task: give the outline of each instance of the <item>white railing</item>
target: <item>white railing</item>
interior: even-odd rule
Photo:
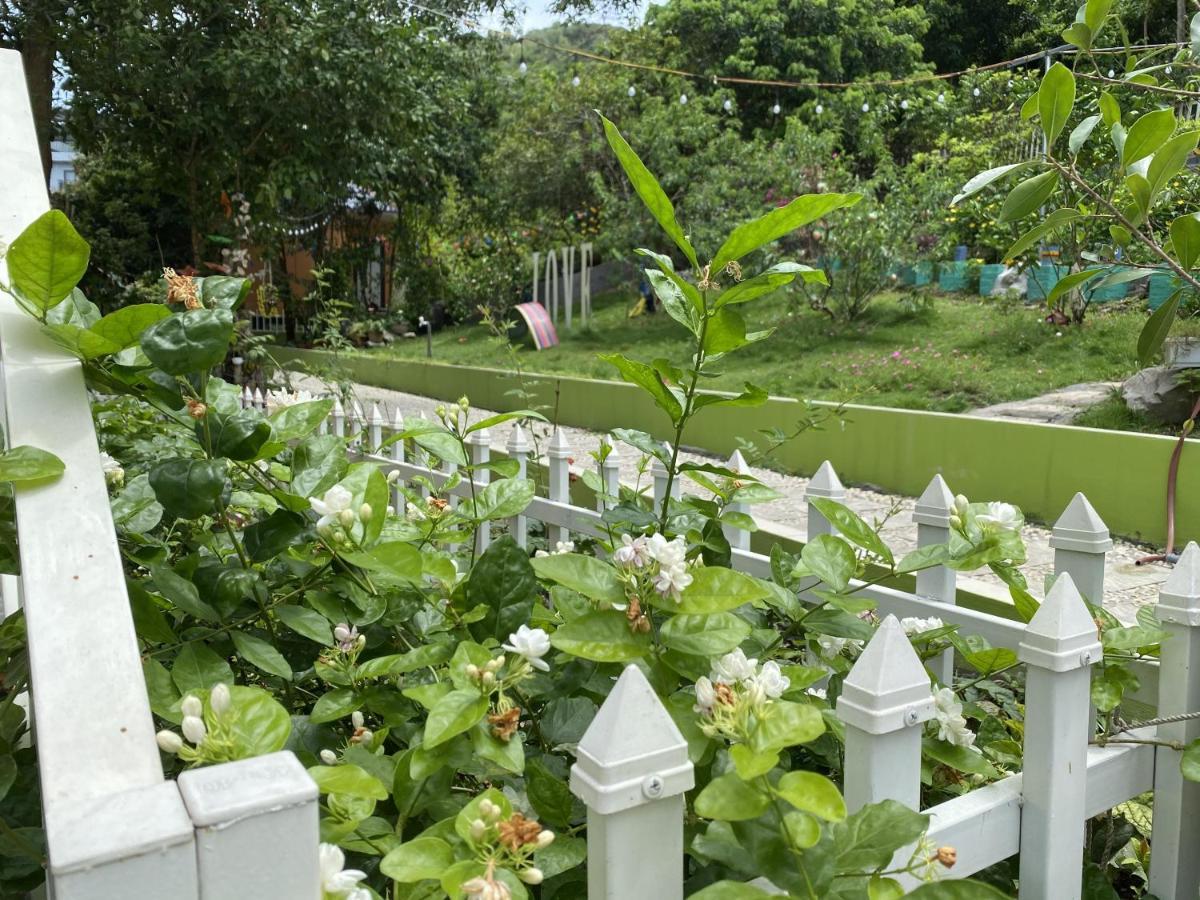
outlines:
[[[175,781],[165,780],[88,399],[79,362],[43,337],[35,321],[0,293],[0,398],[8,445],[30,444],[56,453],[65,463],[65,475],[50,484],[15,488],[21,576],[5,583],[4,612],[24,606],[30,658],[31,718],[35,729],[48,860],[48,886],[54,900],[226,900],[233,897],[264,897],[273,900],[317,900],[317,791],[298,760],[289,752],[188,772]],[[8,244],[49,205],[20,58],[15,51],[0,50],[0,240]]]
[[[1031,900],[1070,900],[1081,897],[1085,821],[1148,791],[1155,792],[1150,891],[1163,898],[1197,897],[1200,880],[1200,785],[1181,778],[1178,750],[1141,743],[1092,744],[1095,716],[1090,704],[1090,669],[1103,659],[1095,621],[1083,598],[1099,604],[1104,596],[1105,557],[1112,544],[1108,529],[1084,495],[1077,493],[1053,528],[1054,581],[1044,602],[1029,624],[956,606],[956,573],[942,566],[919,574],[915,593],[877,585],[863,589],[885,619],[846,677],[836,709],[846,728],[844,792],[850,811],[890,798],[920,810],[922,724],[934,715],[930,675],[898,623],[897,617],[934,616],[1017,654],[1025,669],[1024,771],[930,808],[929,840],[957,849],[957,864],[944,877],[963,878],[1020,852],[1021,897]],[[685,741],[639,669],[628,666],[579,744],[570,786],[588,808],[589,898],[682,898],[683,794],[694,785]],[[1156,675],[1153,665],[1143,669],[1157,685],[1157,696],[1138,696],[1164,718],[1200,709],[1200,546],[1190,544],[1161,590],[1156,610],[1167,634]],[[619,492],[615,449],[598,469],[601,487],[596,510],[571,505],[570,448],[561,430],[555,430],[546,451],[547,492],[507,525],[518,544],[527,547],[530,522],[541,521],[549,544],[575,536],[608,537],[600,512]],[[350,453],[398,472],[404,482],[419,477],[442,486],[453,469],[432,469],[423,452],[399,440],[378,451],[388,437],[406,428],[401,414],[386,418],[378,406],[348,411],[336,400],[324,430],[350,439]],[[949,540],[953,495],[939,474],[918,501],[913,516],[920,547]],[[819,496],[844,501],[845,492],[832,465],[826,461],[808,485],[808,536],[835,531],[811,502]],[[770,558],[749,550],[749,532],[730,530],[734,569],[770,579]],[[1140,729],[1124,737],[1189,742],[1200,737],[1200,721],[1190,720]],[[524,473],[535,464],[529,442],[519,424],[513,427],[503,447]],[[473,465],[490,461],[492,436],[482,429],[469,437]],[[655,472],[652,494],[657,506],[667,486],[663,472]],[[928,666],[948,682],[950,659],[938,659]],[[466,499],[472,488],[465,478],[450,493]],[[261,394],[246,394],[244,402],[262,407]],[[729,467],[748,472],[739,453]],[[491,533],[482,531],[478,550],[486,549]]]

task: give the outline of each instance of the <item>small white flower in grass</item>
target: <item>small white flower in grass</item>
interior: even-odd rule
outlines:
[[[230,709],[232,702],[231,692],[228,686],[224,683],[220,683],[213,687],[210,693],[209,701],[213,712],[216,716],[222,716]]]
[[[204,741],[207,733],[203,720],[196,716],[188,715],[183,718],[181,729],[185,738],[192,743],[198,745]]]
[[[362,897],[363,891],[357,884],[368,876],[363,871],[345,868],[345,856],[341,849],[335,845],[322,842],[319,847],[319,861],[321,885],[326,897],[343,898],[350,900],[357,895]]]
[[[627,534],[623,534],[621,538],[623,544],[613,552],[613,560],[618,565],[633,569],[642,569],[649,565],[652,559],[646,537],[641,536],[634,538]]]
[[[710,715],[716,700],[716,693],[712,681],[707,677],[703,676],[696,680],[695,689],[696,703],[693,708],[694,712]]]
[[[938,727],[938,739],[963,747],[973,747],[976,735],[968,729],[966,719],[962,715],[962,705],[951,688],[943,687],[934,694],[935,706],[935,716]]]
[[[977,516],[976,521],[983,529],[999,532],[1013,531],[1019,528],[1021,523],[1021,518],[1019,510],[1011,504],[994,501],[988,504],[988,512]]]
[[[200,700],[195,696],[190,694],[185,696],[181,702],[181,712],[184,717],[200,717],[204,711]]]
[[[747,657],[739,647],[714,662],[710,676],[711,681],[719,683],[732,684],[753,678],[757,673],[757,659]]]
[[[549,666],[542,658],[552,649],[548,634],[540,628],[531,628],[522,624],[517,631],[509,635],[508,642],[502,645],[503,649],[508,652],[517,654],[524,658],[534,668],[544,672],[549,670]]]
[[[181,737],[174,732],[167,730],[161,730],[156,735],[156,740],[159,747],[164,753],[175,754],[183,747],[183,741]]]
[[[336,522],[341,513],[349,510],[354,498],[351,492],[341,485],[335,485],[326,491],[322,498],[310,498],[310,506],[319,515],[318,528],[328,527]],[[354,514],[350,513],[352,519]]]

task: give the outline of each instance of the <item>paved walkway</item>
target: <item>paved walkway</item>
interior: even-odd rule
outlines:
[[[1145,548],[1116,539],[1107,559],[1105,606],[1121,620],[1132,623],[1139,607],[1155,602],[1159,586],[1171,570],[1162,564],[1135,566],[1134,561],[1147,552]],[[916,526],[911,522],[915,499],[861,488],[848,487],[844,503],[868,521],[884,522],[881,533],[898,557],[916,547]],[[775,533],[804,540],[807,532],[807,508],[804,496],[809,479],[763,469],[755,474],[782,495],[780,499],[752,507],[759,524]],[[389,421],[396,407],[405,415],[415,415],[423,411],[432,418],[440,400],[364,385],[354,387],[362,405],[369,411],[371,402],[385,407],[385,421]],[[1053,550],[1049,547],[1050,529],[1036,525],[1026,525],[1023,532],[1029,558],[1023,570],[1034,592],[1040,595],[1046,578],[1053,573]],[[589,455],[600,447],[598,433],[565,426],[563,430],[570,446],[576,450],[572,470],[579,472],[593,464]],[[960,584],[976,592],[1007,599],[1007,588],[989,572],[960,577]],[[622,482],[633,485],[637,480],[638,452],[624,445],[618,447]],[[318,379],[306,377],[293,379],[296,385],[316,393],[330,393]],[[549,443],[549,426],[539,425],[533,429],[538,448],[543,450]],[[508,436],[507,425],[493,429],[494,446],[501,451]],[[715,456],[681,452],[683,460],[714,461]],[[484,410],[471,410],[472,421],[492,413]],[[649,474],[642,476],[642,484],[646,485]]]
[[[1032,398],[998,404],[973,410],[969,414],[974,416],[1000,418],[1051,424],[1071,424],[1079,413],[1106,400],[1113,390],[1120,387],[1121,382],[1098,382],[1072,385]]]

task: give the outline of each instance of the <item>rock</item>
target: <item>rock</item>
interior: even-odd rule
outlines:
[[[1192,409],[1193,400],[1188,388],[1180,383],[1175,372],[1163,366],[1154,366],[1137,372],[1124,383],[1121,393],[1129,409],[1144,416],[1153,423],[1167,425],[1179,425],[1187,419]]]

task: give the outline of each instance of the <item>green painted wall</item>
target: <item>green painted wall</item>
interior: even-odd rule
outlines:
[[[1085,493],[1114,533],[1155,544],[1165,540],[1166,469],[1175,440],[1168,437],[863,406],[848,406],[844,428],[832,423],[820,431],[811,431],[777,451],[775,459],[782,467],[807,476],[828,458],[846,483],[867,485],[917,497],[935,473],[941,473],[953,490],[976,500],[1002,499],[1019,505],[1029,517],[1052,523],[1077,490]],[[518,386],[510,372],[364,355],[342,356],[337,361],[358,382],[449,400],[468,395],[475,406],[498,410],[515,409],[516,401],[506,394]],[[537,393],[543,405],[557,406],[561,423],[596,430],[634,427],[668,439],[668,420],[639,389],[624,383],[559,376],[526,376],[526,388]],[[761,428],[788,428],[803,415],[803,405],[796,400],[774,397],[758,408],[713,408],[699,413],[685,439],[686,444],[719,454],[732,453],[738,435],[753,438]],[[1177,548],[1200,536],[1200,449],[1190,440],[1182,456],[1176,514]],[[282,361],[328,362],[328,353],[279,348],[275,355]]]

